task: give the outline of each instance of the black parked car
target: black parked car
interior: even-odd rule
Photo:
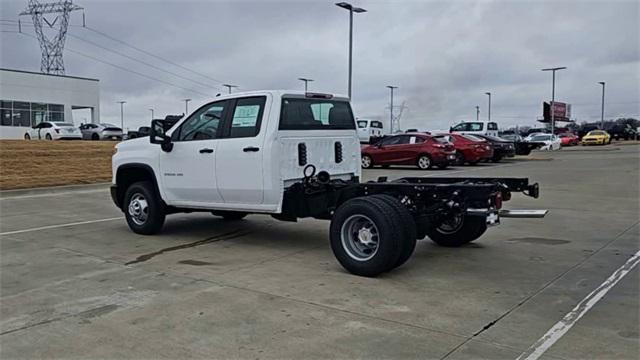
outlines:
[[[514,142],[504,139],[497,137],[486,135],[473,134],[474,136],[482,138],[486,140],[490,143],[493,148],[493,156],[490,160],[497,163],[504,157],[511,157],[515,156],[515,146]]]
[[[505,134],[500,136],[501,138],[513,142],[515,147],[515,155],[529,155],[533,149],[537,149],[545,145],[544,143],[536,142],[525,142],[521,135],[513,134]]]
[[[622,139],[627,140],[631,140],[636,138],[636,130],[631,127],[630,125],[626,124],[616,124],[606,131],[611,135],[611,138],[617,140]]]

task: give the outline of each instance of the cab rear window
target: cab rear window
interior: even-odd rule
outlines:
[[[355,121],[349,103],[345,101],[341,101],[321,99],[286,98],[282,100],[282,106],[279,126],[279,130],[328,130],[355,129]]]

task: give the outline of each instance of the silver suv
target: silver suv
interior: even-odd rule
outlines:
[[[102,123],[98,124],[88,123],[90,124],[84,124],[79,127],[82,134],[82,138],[86,140],[122,140],[123,133],[121,128],[111,124],[106,123]]]

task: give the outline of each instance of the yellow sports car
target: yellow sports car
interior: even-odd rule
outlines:
[[[611,138],[610,134],[605,131],[601,130],[592,130],[583,137],[581,141],[582,145],[603,145],[607,144],[611,142]]]

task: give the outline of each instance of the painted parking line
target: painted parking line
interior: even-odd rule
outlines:
[[[67,227],[89,224],[104,222],[124,219],[121,215],[120,217],[117,217],[101,219],[86,221],[70,223],[54,225],[45,226],[33,228],[4,232],[0,233],[0,235],[10,235],[38,231]]]
[[[581,318],[598,302],[625,276],[640,262],[640,251],[638,251],[622,266],[618,269],[597,288],[588,295],[579,303],[557,323],[540,339],[526,351],[517,358],[519,360],[533,360],[537,359],[544,353],[573,327],[577,321]]]
[[[80,194],[97,193],[103,192],[108,194],[108,189],[96,189],[94,190],[80,190],[54,193],[38,194],[24,195],[12,196],[0,197],[0,201],[4,200],[25,199],[49,197]]]

